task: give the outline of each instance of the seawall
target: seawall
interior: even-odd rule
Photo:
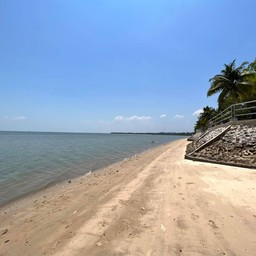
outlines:
[[[231,165],[244,167],[251,168],[256,168],[256,123],[255,119],[250,121],[243,121],[231,122],[223,125],[217,126],[208,130],[202,134],[187,146],[185,157],[187,159]]]

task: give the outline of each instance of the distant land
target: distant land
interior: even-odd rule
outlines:
[[[144,132],[139,133],[141,132],[111,132],[111,134],[134,134],[143,135],[141,134],[146,135],[170,135],[185,136],[190,136],[194,134],[191,132],[160,132],[156,133],[150,132],[142,133]]]

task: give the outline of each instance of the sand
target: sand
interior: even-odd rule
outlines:
[[[187,144],[186,140],[179,140],[166,145],[164,145],[108,167],[103,170],[55,186],[8,205],[0,209],[0,255],[34,255],[53,255],[58,256],[83,255],[144,255],[148,256],[177,255],[256,255],[256,170],[197,162],[184,159],[185,148]]]

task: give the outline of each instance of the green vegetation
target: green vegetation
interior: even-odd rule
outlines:
[[[209,121],[210,120],[217,114],[217,110],[211,107],[207,106],[203,108],[203,111],[200,115],[195,125],[195,130],[198,129],[202,129],[202,130],[206,129]]]
[[[234,60],[229,64],[224,64],[224,68],[221,72],[210,79],[210,87],[207,92],[207,96],[211,96],[218,93],[218,108],[216,109],[206,106],[208,107],[203,108],[203,113],[201,113],[195,125],[195,130],[200,129],[206,129],[208,125],[209,120],[213,118],[217,114],[231,105],[238,103],[252,100],[256,100],[256,58],[253,62],[249,63],[244,61],[240,66],[236,67],[236,60]]]
[[[161,132],[157,133],[145,132],[147,133],[140,132],[142,133],[136,132],[138,133],[134,132],[111,132],[111,134],[123,134],[128,135],[132,134],[132,135],[136,134],[141,135],[168,135],[183,136],[190,136],[194,133],[190,132]]]

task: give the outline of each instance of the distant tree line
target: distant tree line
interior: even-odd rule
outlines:
[[[111,132],[111,134],[118,134],[131,135],[129,134],[133,135],[137,135],[135,134],[142,135],[169,135],[186,136],[190,136],[194,133],[190,132],[159,132],[155,133],[149,132],[136,132],[138,133],[134,132]]]
[[[210,120],[219,113],[233,104],[252,100],[256,100],[256,57],[253,62],[249,63],[244,61],[240,66],[236,67],[236,60],[234,60],[229,64],[224,64],[224,68],[221,72],[210,79],[210,87],[207,92],[207,96],[211,96],[215,94],[219,94],[218,99],[218,106],[216,109],[212,107],[207,106],[203,108],[203,112],[199,116],[197,121],[195,125],[195,130],[200,129],[204,129],[207,127]]]

